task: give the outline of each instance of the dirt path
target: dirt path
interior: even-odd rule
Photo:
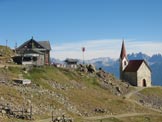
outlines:
[[[148,115],[152,115],[152,113],[128,113],[124,114],[112,115],[110,115],[98,116],[92,117],[88,117],[84,119],[91,120],[95,120],[102,119],[115,117],[113,118],[122,118],[126,117],[139,116]],[[156,115],[157,115],[157,114],[156,113]],[[159,115],[160,115],[160,114],[159,113]]]
[[[49,119],[37,120],[32,121],[34,122],[52,122],[51,118],[47,118]]]
[[[155,115],[153,114],[157,115],[162,116],[162,114],[152,113],[124,113],[124,114],[110,115],[97,116],[87,117],[83,118],[83,120],[96,120],[110,118],[115,117],[113,118],[118,118],[131,117],[138,116],[151,115]],[[37,120],[31,121],[34,122],[52,122],[51,119],[52,118],[47,118],[49,119]]]
[[[132,91],[125,95],[126,100],[127,99],[130,99],[131,96],[139,92],[140,91],[141,91],[147,87],[136,87],[135,89],[137,90]]]
[[[92,120],[101,119],[114,117],[117,118],[127,117],[136,116],[151,115],[154,113],[123,113],[125,114],[112,115],[98,116],[84,118],[87,119]],[[132,99],[130,99],[131,96],[141,91],[147,87],[136,87],[134,91],[132,91],[125,95],[125,98],[129,101],[137,104],[141,106],[145,106],[143,105],[137,101],[136,101]],[[154,111],[159,112],[159,116],[162,116],[162,114],[160,114],[162,111],[158,109],[155,109],[151,107],[146,106],[148,107],[148,108]]]
[[[115,118],[120,118],[129,117],[138,116],[149,115],[153,115],[153,113],[126,113],[124,114],[110,115],[97,116],[89,117],[82,118],[85,120],[96,120],[110,118],[114,117]],[[35,122],[52,122],[51,119],[52,118],[48,118],[50,119],[38,120],[32,121]],[[162,114],[159,114],[159,116],[162,116]]]
[[[132,91],[125,95],[125,98],[130,102],[136,103],[137,104],[143,107],[147,107],[147,108],[157,112],[160,112],[161,114],[162,111],[158,109],[154,108],[153,108],[150,106],[146,106],[143,104],[135,100],[129,98],[131,97],[131,96],[141,91],[146,88],[148,87],[136,87],[136,90]]]

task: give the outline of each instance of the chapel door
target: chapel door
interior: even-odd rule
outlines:
[[[147,80],[143,79],[143,87],[144,87],[148,86],[146,85],[146,81]]]

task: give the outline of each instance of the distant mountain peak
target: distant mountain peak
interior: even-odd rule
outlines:
[[[139,59],[143,59],[147,61],[149,61],[147,60],[151,57],[149,56],[148,55],[141,52],[138,53],[136,53],[128,54],[128,59],[131,60]]]

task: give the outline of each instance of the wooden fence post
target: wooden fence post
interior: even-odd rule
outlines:
[[[30,120],[32,120],[32,105],[30,108]]]
[[[52,122],[54,121],[54,114],[53,116],[54,112],[52,110]]]

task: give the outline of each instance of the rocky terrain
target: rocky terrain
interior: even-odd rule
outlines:
[[[150,87],[152,88],[148,88],[141,91],[133,96],[132,99],[134,98],[135,100],[142,104],[144,105],[142,106],[148,106],[153,108],[158,109],[162,111],[162,103],[161,105],[162,101],[162,88],[160,87]]]
[[[0,89],[0,105],[4,105],[9,106],[12,110],[16,111],[24,109],[30,112],[30,107],[32,106],[32,116],[34,120],[46,118],[51,118],[52,111],[55,116],[60,116],[64,114],[72,118],[83,118],[93,116],[111,115],[127,113],[132,112],[130,113],[153,112],[154,114],[154,111],[125,99],[125,95],[136,89],[126,83],[116,79],[113,75],[105,72],[102,69],[96,70],[93,65],[81,65],[76,69],[69,69],[57,68],[53,66],[43,67],[36,67],[30,68],[19,66],[6,66],[0,69],[1,78]],[[23,85],[15,82],[12,80],[21,77],[29,79],[33,82],[28,85]],[[11,121],[10,120],[5,121]]]

